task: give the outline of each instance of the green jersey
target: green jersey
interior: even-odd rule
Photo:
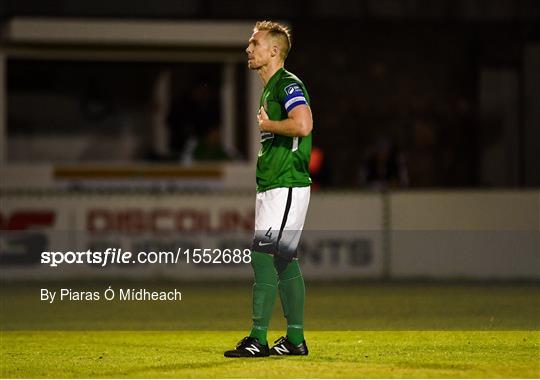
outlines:
[[[261,132],[261,148],[258,155],[256,175],[257,185],[257,191],[261,192],[280,187],[304,187],[310,185],[309,166],[312,139],[311,134],[306,137],[290,137],[267,132]],[[270,120],[283,120],[288,118],[288,113],[295,107],[302,104],[310,104],[309,96],[305,87],[298,77],[282,68],[271,77],[264,89],[260,101],[260,106],[264,108]]]

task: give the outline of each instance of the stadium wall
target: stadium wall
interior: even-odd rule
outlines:
[[[313,194],[300,252],[304,274],[310,279],[330,280],[382,278],[403,279],[420,278],[443,279],[540,279],[540,193],[536,191],[508,191],[504,192],[408,192],[389,194],[349,192],[335,193],[317,192]],[[248,248],[252,235],[254,209],[253,193],[216,192],[204,194],[135,195],[98,193],[88,194],[61,192],[42,195],[3,193],[1,202],[2,242],[0,260],[3,279],[104,277],[125,278],[166,278],[188,280],[223,280],[251,278],[250,265],[203,264],[188,264],[183,260],[177,265],[112,265],[104,268],[90,265],[63,265],[53,268],[40,263],[41,251],[78,251],[120,248],[125,251],[175,251],[179,248]]]
[[[209,193],[204,195],[184,194],[158,196],[144,195],[72,195],[68,193],[42,196],[2,196],[2,210],[3,232],[2,272],[3,278],[79,278],[83,277],[168,278],[191,280],[225,280],[251,277],[251,268],[247,265],[203,264],[188,264],[185,255],[176,265],[114,265],[103,268],[90,265],[60,265],[54,268],[39,263],[42,251],[64,252],[71,251],[102,251],[109,247],[131,252],[176,252],[190,248],[225,249],[248,249],[253,235],[254,200],[253,193]],[[303,243],[300,248],[304,271],[309,278],[323,279],[346,278],[379,278],[382,272],[382,233],[381,198],[376,194],[350,194],[339,195],[321,194],[313,198],[309,223],[305,226]]]
[[[508,191],[486,192],[475,191],[465,192],[412,192],[392,194],[390,198],[391,226],[389,233],[391,273],[392,278],[420,278],[529,279],[540,279],[540,194],[536,191]]]

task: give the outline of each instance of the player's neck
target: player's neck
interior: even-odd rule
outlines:
[[[259,70],[258,68],[258,73],[265,87],[268,83],[268,82],[277,71],[284,67],[284,63],[282,62],[277,62],[275,63],[269,63],[268,65],[262,66]]]

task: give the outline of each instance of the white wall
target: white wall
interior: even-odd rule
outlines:
[[[388,273],[391,278],[478,279],[540,279],[540,191],[502,191],[498,192],[464,191],[442,192],[403,192],[386,195],[355,192],[313,193],[305,227],[300,254],[304,274],[311,279],[349,279],[382,278]],[[253,234],[254,191],[246,192],[217,192],[205,195],[185,194],[154,195],[51,193],[47,195],[1,195],[2,237],[0,243],[1,254],[33,256],[34,263],[42,250],[87,250],[100,244],[135,252],[139,249],[170,250],[191,244],[199,248],[215,248],[228,239],[234,239],[237,246],[248,247]],[[37,263],[21,265],[0,265],[3,278],[47,276],[52,278],[80,276],[167,277],[186,279],[230,279],[251,277],[250,266],[186,265],[141,267],[137,269],[120,267],[98,269],[87,266],[51,269]],[[53,223],[24,233],[5,231],[19,214],[43,212],[53,213]],[[102,216],[91,219],[97,213]]]
[[[509,191],[487,192],[474,191],[464,192],[410,192],[393,194],[390,198],[391,204],[390,257],[392,278],[415,278],[419,277],[436,278],[520,279],[540,279],[540,194],[536,191]]]

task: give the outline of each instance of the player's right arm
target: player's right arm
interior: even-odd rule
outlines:
[[[305,137],[309,135],[313,128],[313,122],[311,110],[308,104],[301,104],[296,106],[288,112],[288,116],[286,119],[278,121],[269,119],[263,107],[259,110],[258,118],[259,127],[262,132],[268,132],[291,137]]]

